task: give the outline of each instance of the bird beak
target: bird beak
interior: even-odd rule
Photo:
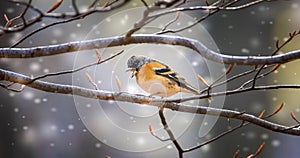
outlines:
[[[137,72],[135,68],[130,68],[125,71],[127,72],[132,71],[131,79],[132,77],[133,79],[133,75],[134,77]]]

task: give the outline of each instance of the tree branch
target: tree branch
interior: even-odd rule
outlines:
[[[105,38],[97,39],[93,40],[81,41],[67,43],[56,45],[44,46],[28,48],[0,48],[0,58],[30,58],[37,57],[54,55],[77,51],[82,50],[87,50],[99,48],[113,47],[132,44],[145,43],[152,43],[161,44],[176,45],[186,47],[194,50],[206,59],[221,63],[229,64],[250,65],[276,64],[279,63],[286,63],[290,61],[295,60],[300,58],[300,50],[297,50],[278,55],[270,56],[237,56],[221,54],[209,49],[204,45],[200,42],[196,40],[183,37],[176,36],[160,35],[134,35],[129,38],[126,38],[122,36]]]
[[[61,21],[67,21],[63,23],[65,23],[69,22],[73,20],[68,20],[74,18],[74,20],[76,20],[78,19],[75,17],[79,17],[83,18],[85,16],[92,15],[90,14],[98,13],[107,12],[120,7],[126,4],[130,0],[124,0],[117,2],[119,0],[115,0],[107,5],[106,7],[94,7],[90,8],[85,11],[78,13],[74,12],[54,13],[50,13],[44,12],[38,8],[37,8],[26,2],[10,1],[10,2],[19,4],[25,6],[34,11],[38,13],[38,15],[27,20],[15,25],[12,27],[8,27],[8,28],[0,26],[0,36],[7,33],[12,33],[19,32],[27,28],[32,25],[37,24],[35,23],[39,22],[45,18],[48,18],[65,19]],[[56,23],[55,25],[62,24],[60,23]],[[36,31],[35,33],[39,32],[40,31]]]
[[[101,90],[94,90],[76,86],[56,84],[54,83],[37,80],[31,83],[30,83],[32,79],[28,76],[5,70],[0,69],[0,80],[4,80],[16,83],[28,85],[26,86],[30,87],[47,92],[55,93],[76,95],[84,97],[89,98],[104,100],[113,100],[118,101],[135,103],[142,104],[146,104],[159,107],[163,105],[165,108],[170,109],[176,111],[189,113],[204,114],[223,117],[228,118],[232,118],[252,123],[259,126],[276,132],[288,134],[293,135],[300,135],[300,129],[296,128],[299,126],[293,126],[289,127],[277,124],[260,118],[253,115],[239,112],[238,111],[222,109],[208,107],[206,106],[195,106],[187,105],[180,103],[170,102],[170,100],[165,98],[156,98],[147,96],[130,94],[125,92],[113,92]],[[300,86],[297,87],[300,88]]]
[[[176,148],[178,152],[178,156],[179,158],[183,158],[183,151],[184,151],[179,143],[175,137],[168,124],[164,115],[164,106],[160,106],[159,113],[160,119],[162,124],[170,139],[172,141]]]

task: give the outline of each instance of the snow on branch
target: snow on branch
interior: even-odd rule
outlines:
[[[205,106],[194,106],[188,105],[181,103],[177,103],[171,100],[164,98],[158,98],[147,96],[141,95],[137,95],[124,92],[113,92],[101,90],[97,90],[89,89],[82,87],[70,85],[65,85],[48,82],[37,80],[33,82],[31,81],[32,79],[28,76],[6,70],[0,69],[0,80],[4,80],[25,85],[32,88],[47,92],[65,94],[69,94],[76,95],[84,97],[89,98],[104,100],[110,100],[150,105],[159,107],[162,106],[165,108],[170,109],[176,111],[189,113],[204,114],[215,116],[219,116],[227,118],[232,118],[249,122],[264,128],[277,132],[294,135],[300,135],[299,125],[289,127],[278,124],[268,121],[256,116],[242,112],[232,110],[213,108]],[[5,87],[4,84],[0,86]]]
[[[300,50],[293,51],[282,54],[271,56],[237,56],[222,54],[220,54],[212,50],[208,49],[205,45],[198,41],[193,39],[183,37],[164,35],[150,35],[143,34],[139,35],[134,35],[128,38],[120,36],[116,37],[101,38],[99,39],[73,42],[56,45],[43,46],[28,48],[0,48],[0,58],[30,58],[37,57],[54,55],[77,51],[82,50],[88,50],[100,48],[113,47],[127,45],[132,44],[145,43],[149,43],[175,45],[186,47],[192,49],[198,53],[203,57],[209,60],[213,61],[227,64],[250,65],[256,65],[286,63],[290,61],[295,60],[300,58]]]

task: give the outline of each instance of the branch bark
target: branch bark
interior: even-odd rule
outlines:
[[[83,97],[104,100],[110,100],[142,104],[146,104],[159,107],[163,105],[165,108],[170,109],[176,111],[189,113],[200,114],[205,114],[215,116],[219,116],[227,118],[232,118],[252,123],[259,126],[276,132],[288,134],[293,135],[300,135],[300,129],[297,128],[298,126],[289,127],[277,124],[260,118],[253,115],[232,110],[213,108],[205,106],[193,106],[180,103],[171,102],[164,98],[156,98],[147,96],[130,94],[125,92],[113,92],[101,90],[94,90],[76,86],[56,84],[54,83],[37,80],[33,82],[31,82],[32,79],[28,76],[5,70],[0,69],[0,80],[4,80],[12,82],[26,85],[35,89],[41,90],[46,92],[77,95]]]
[[[286,63],[290,61],[295,60],[300,58],[300,50],[297,50],[278,55],[270,56],[237,56],[221,54],[209,49],[203,44],[197,40],[176,36],[177,37],[166,35],[134,35],[128,38],[122,36],[105,38],[83,41],[79,41],[67,43],[56,45],[44,46],[29,48],[0,48],[0,58],[30,58],[37,57],[54,55],[66,53],[73,52],[81,50],[88,50],[100,48],[113,47],[127,45],[131,44],[146,43],[161,44],[176,45],[186,47],[192,49],[198,53],[203,57],[209,60],[221,63],[229,64],[250,65],[276,64],[281,63]]]

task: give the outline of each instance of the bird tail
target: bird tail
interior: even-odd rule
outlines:
[[[193,94],[197,95],[201,94],[199,92],[199,90],[187,83],[183,84],[185,85],[181,85],[183,93],[184,92]]]
[[[197,90],[199,89],[197,89],[192,86],[188,84],[188,85],[185,86],[185,88],[182,88],[182,92],[188,93],[196,95],[200,95],[200,91]],[[213,99],[210,97],[204,99],[207,100],[205,101],[211,102]]]

